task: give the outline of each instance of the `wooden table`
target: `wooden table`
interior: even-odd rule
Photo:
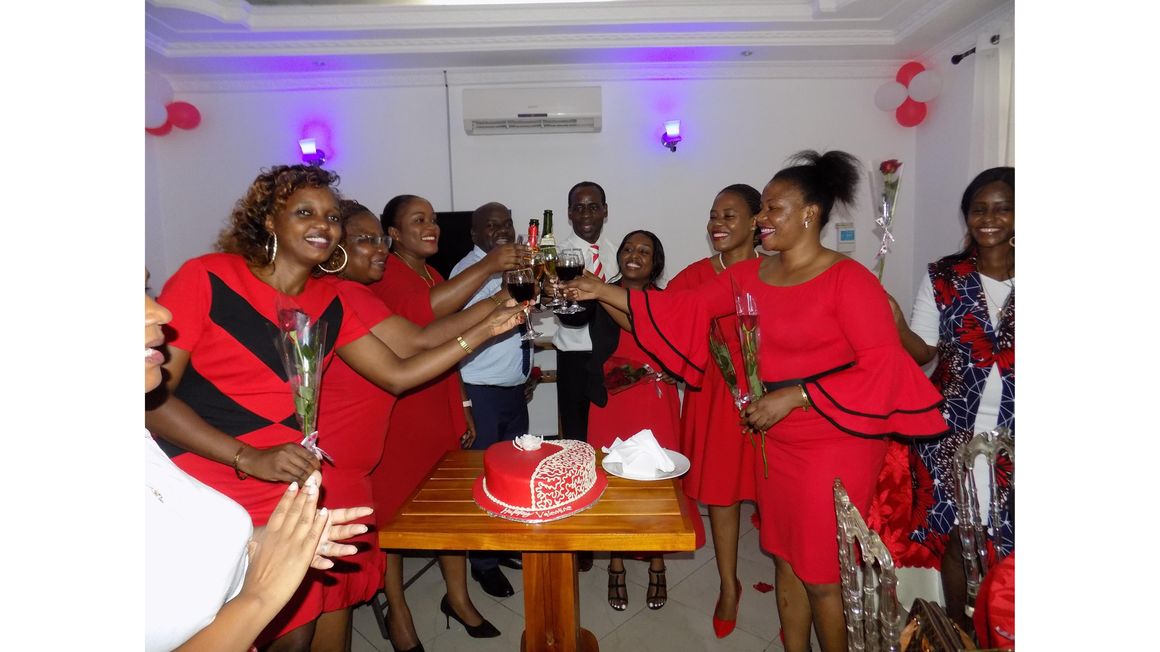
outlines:
[[[523,552],[523,582],[525,598],[525,626],[520,649],[530,652],[598,651],[598,644],[593,634],[579,626],[579,593],[575,551],[694,551],[695,543],[692,517],[680,495],[677,480],[646,482],[628,480],[609,475],[607,489],[594,507],[568,518],[544,524],[524,524],[493,517],[479,507],[472,498],[472,484],[482,472],[482,451],[454,451],[445,455],[379,536],[380,546],[389,549],[472,550],[507,550]],[[597,451],[597,465],[603,455]]]

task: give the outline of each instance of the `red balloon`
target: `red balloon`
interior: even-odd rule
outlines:
[[[173,126],[172,122],[168,121],[161,126],[153,128],[145,128],[146,132],[152,135],[159,136],[163,136],[167,134],[171,131]]]
[[[907,87],[912,78],[919,73],[926,69],[920,62],[910,61],[901,66],[896,75],[896,81]]]
[[[904,127],[913,127],[921,123],[925,118],[927,114],[926,103],[917,102],[908,97],[896,110],[896,119],[899,124]]]
[[[199,125],[201,118],[199,111],[195,106],[187,102],[173,102],[166,105],[168,120],[174,126],[183,129],[193,129]]]

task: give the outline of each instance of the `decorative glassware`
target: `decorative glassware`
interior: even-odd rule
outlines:
[[[556,272],[559,279],[565,281],[569,281],[580,277],[584,271],[584,257],[581,250],[573,248],[560,251],[558,260],[556,264]],[[554,310],[558,314],[574,314],[584,310],[574,301],[568,298],[565,307]]]
[[[519,339],[524,340],[533,340],[543,334],[535,330],[530,320],[530,303],[535,299],[537,288],[535,274],[531,267],[504,271],[503,277],[509,292],[516,301],[524,303],[525,323],[528,331]]]

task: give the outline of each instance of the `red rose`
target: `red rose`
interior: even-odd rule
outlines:
[[[901,162],[895,159],[884,160],[880,165],[880,172],[887,175],[896,172],[901,166]]]
[[[537,381],[537,382],[541,379],[543,374],[542,369],[538,366],[536,366],[531,369],[530,375],[533,381]]]

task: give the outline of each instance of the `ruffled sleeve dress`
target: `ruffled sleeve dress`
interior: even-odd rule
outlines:
[[[710,361],[704,368],[704,375],[700,389],[686,388],[682,409],[680,431],[680,450],[690,461],[690,470],[682,479],[687,495],[708,505],[727,506],[743,500],[754,500],[756,496],[753,475],[748,473],[737,473],[738,468],[752,468],[755,448],[739,424],[739,413],[731,393],[717,365]],[[705,258],[687,267],[668,283],[666,291],[688,290],[714,281],[718,275],[712,264],[712,258]],[[732,313],[715,318],[731,354],[735,370],[742,369],[736,316]],[[739,378],[741,392],[745,391],[743,378]]]
[[[694,386],[702,386],[709,357],[707,330],[710,319],[734,311],[734,291],[751,293],[758,307],[760,335],[759,370],[767,387],[804,384],[811,404],[810,410],[796,409],[770,429],[763,439],[769,474],[758,455],[751,469],[762,519],[761,546],[786,561],[806,583],[839,583],[833,481],[840,478],[857,509],[866,514],[886,449],[886,435],[929,437],[947,432],[947,425],[939,411],[941,396],[901,346],[884,290],[868,269],[853,260],[843,259],[812,279],[794,286],[776,287],[763,282],[758,275],[761,258],[731,266],[711,283],[687,292],[630,292],[629,305],[637,340],[671,372]]]
[[[399,396],[391,416],[381,461],[372,474],[377,522],[380,528],[391,521],[398,510],[444,454],[459,447],[459,438],[467,430],[458,371],[454,368],[430,381]],[[372,292],[382,300],[392,312],[424,327],[436,319],[430,304],[430,284],[396,256],[387,256],[386,269],[382,280],[369,286]],[[426,271],[436,284],[445,280],[433,267],[427,266]]]

